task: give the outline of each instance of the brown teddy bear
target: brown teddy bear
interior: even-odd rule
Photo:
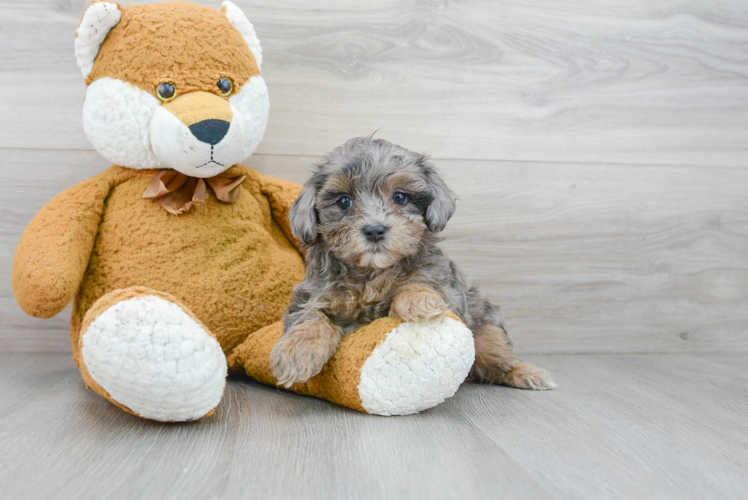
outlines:
[[[98,152],[115,166],[57,195],[31,220],[16,250],[12,276],[14,291],[21,308],[32,316],[50,318],[74,300],[70,331],[74,359],[88,387],[132,414],[159,421],[186,421],[212,414],[222,397],[227,371],[243,371],[264,383],[276,384],[269,367],[269,352],[282,333],[280,318],[289,301],[293,285],[304,278],[304,262],[289,228],[287,212],[301,189],[298,185],[269,177],[237,164],[255,150],[266,128],[269,105],[267,88],[260,74],[262,54],[253,26],[232,2],[224,2],[220,11],[184,2],[129,6],[104,1],[91,3],[83,16],[75,40],[76,57],[87,84],[83,113],[84,130]],[[454,393],[472,365],[475,350],[470,332],[455,316],[430,325],[416,325],[385,317],[344,338],[336,355],[319,375],[290,389],[367,412],[387,415],[411,413],[434,406]]]

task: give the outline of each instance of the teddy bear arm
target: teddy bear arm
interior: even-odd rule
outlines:
[[[105,200],[111,188],[106,179],[97,176],[67,189],[53,198],[36,214],[23,233],[15,253],[12,269],[12,283],[15,296],[21,308],[31,316],[49,318],[60,312],[72,299],[79,287],[91,254],[101,218]]]
[[[302,186],[292,182],[279,179],[269,176],[261,176],[260,181],[260,185],[262,192],[267,198],[270,204],[273,218],[282,230],[286,236],[297,248],[301,249],[301,244],[293,235],[288,218],[289,212],[291,207],[301,191]]]

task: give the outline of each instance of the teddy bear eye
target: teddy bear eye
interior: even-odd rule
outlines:
[[[336,202],[337,206],[342,210],[346,210],[350,208],[352,205],[352,200],[347,196],[341,196]]]
[[[395,192],[392,198],[394,203],[395,203],[399,205],[404,205],[408,202],[408,198],[407,194],[400,192]]]
[[[229,78],[223,77],[218,80],[217,85],[222,94],[225,96],[229,95],[233,89],[233,83]]]
[[[157,95],[161,100],[165,102],[171,100],[175,96],[176,88],[172,83],[168,82],[163,82],[157,86]]]

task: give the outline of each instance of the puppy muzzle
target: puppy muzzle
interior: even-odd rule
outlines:
[[[362,230],[364,237],[369,241],[375,243],[382,241],[385,238],[388,228],[381,224],[365,226]]]

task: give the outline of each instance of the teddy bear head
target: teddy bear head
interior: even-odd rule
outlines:
[[[266,128],[269,104],[266,84],[260,75],[262,52],[253,27],[240,9],[230,1],[223,2],[221,11],[185,2],[171,2],[123,7],[114,2],[96,1],[88,7],[78,28],[75,44],[76,58],[87,84],[83,113],[84,130],[96,150],[115,165],[136,169],[171,168],[189,176],[205,178],[214,176],[248,157],[257,147]]]

